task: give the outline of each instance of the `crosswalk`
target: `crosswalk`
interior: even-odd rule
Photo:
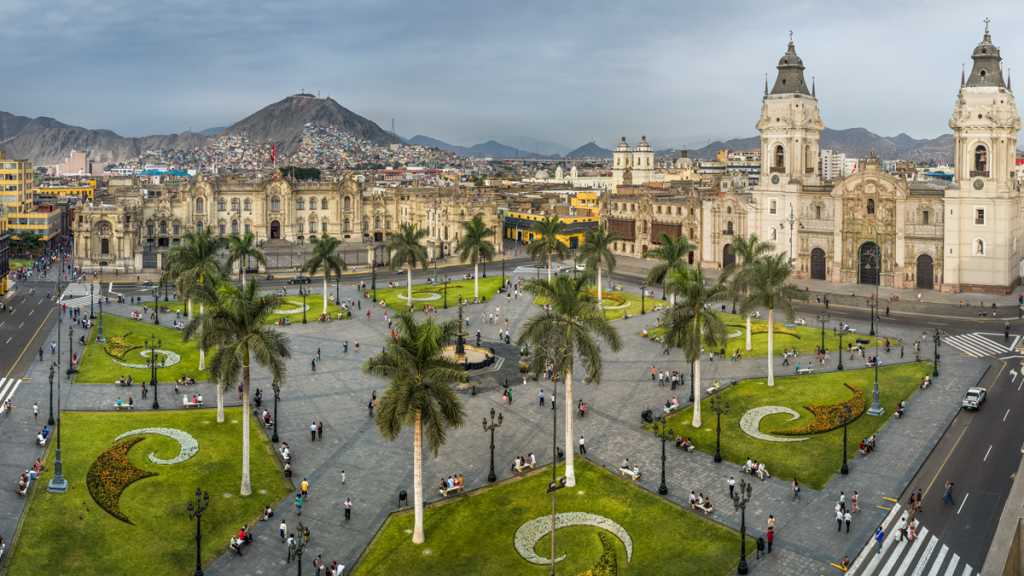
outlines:
[[[902,514],[897,504],[886,518],[882,526],[886,536],[880,554],[876,542],[873,537],[858,556],[850,570],[851,576],[926,576],[971,576],[975,571],[955,553],[950,553],[948,546],[941,544],[936,535],[930,534],[927,528],[919,524],[918,536],[912,543],[904,540],[897,543],[894,537],[895,527]]]
[[[942,342],[949,344],[970,356],[978,358],[991,355],[1001,355],[1013,352],[1015,345],[1021,336],[1012,336],[1009,342],[1003,343],[1005,335],[993,333],[979,333],[974,333],[952,336],[946,336]]]
[[[14,379],[0,378],[0,407],[15,395],[14,394],[22,382],[22,379]]]

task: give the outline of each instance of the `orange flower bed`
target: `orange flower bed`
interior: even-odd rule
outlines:
[[[784,430],[773,430],[772,434],[787,436],[800,436],[827,432],[842,427],[843,406],[850,406],[850,423],[858,419],[866,410],[866,400],[860,390],[848,384],[843,384],[854,393],[852,398],[840,404],[824,405],[811,405],[805,406],[815,417],[811,423],[800,428]]]
[[[134,482],[157,474],[137,467],[127,458],[127,454],[131,447],[145,438],[138,436],[121,442],[99,455],[90,468],[87,475],[87,483],[90,494],[96,503],[103,509],[116,518],[126,523],[134,525],[119,508],[119,498],[124,489]]]

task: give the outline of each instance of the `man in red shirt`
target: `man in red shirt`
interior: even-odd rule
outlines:
[[[767,552],[770,556],[771,553],[773,540],[774,540],[774,528],[769,528],[766,534]]]

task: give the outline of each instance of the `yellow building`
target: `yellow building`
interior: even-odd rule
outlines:
[[[87,183],[75,186],[51,186],[45,184],[34,189],[33,193],[36,200],[43,202],[60,198],[67,197],[76,198],[82,201],[93,201],[96,184],[96,180],[88,180]]]
[[[0,205],[0,294],[5,294],[9,288],[9,274],[10,270],[9,257],[9,245],[10,235],[8,231],[8,219],[5,211]]]
[[[31,211],[33,206],[33,172],[32,163],[25,160],[9,159],[5,151],[0,150],[0,186],[2,186],[2,201],[12,213],[23,213]]]
[[[557,214],[561,222],[566,223],[563,232],[556,237],[563,242],[571,249],[576,250],[583,242],[584,234],[588,230],[597,228],[599,220],[597,216],[597,209],[595,208],[591,211],[582,210],[587,214],[579,215]],[[520,212],[512,210],[504,218],[504,237],[528,244],[534,240],[532,229],[536,222],[542,221],[547,217],[556,215],[554,213]],[[574,204],[577,199],[573,199]]]

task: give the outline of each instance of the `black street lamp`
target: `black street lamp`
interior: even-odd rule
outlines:
[[[638,285],[641,290],[642,303],[641,314],[645,314],[645,308],[644,301],[646,292],[647,282],[642,282]]]
[[[341,304],[340,299],[340,276],[341,275],[337,274],[335,275],[336,281],[336,304],[340,307]]]
[[[151,351],[149,359],[151,370],[151,386],[153,389],[154,400],[153,401],[153,409],[159,409],[159,406],[157,390],[158,385],[157,378],[157,372],[156,349],[162,345],[162,340],[157,340],[154,334],[148,342],[146,342]]]
[[[376,269],[376,250],[374,250],[374,260],[372,264],[371,284],[371,288],[373,292],[373,301],[376,302],[376,280],[377,276]]]
[[[729,406],[728,402],[723,403],[720,391],[716,396],[710,399],[710,409],[717,414],[716,443],[716,452],[714,456],[714,462],[719,463],[722,461],[722,457],[720,453],[720,419],[722,414],[728,414]]]
[[[60,397],[61,393],[60,380],[58,375],[58,396],[56,425],[57,439],[57,445],[55,461],[55,469],[54,476],[49,483],[47,488],[48,492],[57,493],[66,493],[69,487],[67,480],[63,477],[62,468],[61,433]],[[73,325],[69,329],[69,343],[73,338]],[[72,372],[69,368],[69,377]],[[69,352],[72,347],[69,346]]]
[[[67,376],[69,377],[77,371],[74,365],[73,356],[75,355],[72,353],[73,347],[73,325],[69,327],[69,367],[66,372]],[[59,417],[59,399],[58,401],[58,419]],[[58,380],[58,397],[59,395],[59,378]],[[60,324],[60,316],[58,321]]]
[[[301,576],[302,572],[301,565],[301,559],[309,537],[309,528],[303,526],[301,522],[300,522],[297,527],[296,535],[297,537],[295,542],[290,545],[291,550],[298,563],[298,576]]]
[[[106,341],[103,333],[102,314],[103,299],[102,292],[102,283],[100,286],[100,291],[99,306],[100,310],[98,328],[98,343],[106,343]]]
[[[938,370],[940,355],[938,352],[938,348],[941,344],[941,335],[939,329],[936,328],[935,332],[931,338],[934,342],[934,361],[933,372],[932,376],[936,378],[939,374]]]
[[[49,416],[47,423],[50,426],[54,426],[55,423],[53,413],[53,388],[54,368],[54,363],[51,363],[49,374],[50,397],[50,401]]]
[[[165,292],[165,302],[169,302],[168,291],[168,284],[166,283],[164,284]]]
[[[662,463],[661,472],[661,484],[658,493],[661,495],[668,495],[668,489],[666,479],[666,456],[665,447],[666,441],[674,437],[674,430],[670,428],[666,435],[666,420],[663,414],[658,419],[658,423],[655,424],[655,430],[656,436],[662,440],[662,452],[661,459]],[[659,433],[658,428],[659,422],[661,427]]]
[[[90,285],[90,300],[91,298],[90,307],[90,319],[96,319],[94,308],[95,300],[95,293],[94,291],[95,287],[95,283]]]
[[[842,357],[843,353],[842,344],[842,340],[843,336],[849,334],[845,328],[838,331],[839,339],[839,344],[838,357],[839,359],[837,368],[838,372],[843,370]]]
[[[278,417],[277,412],[277,408],[279,397],[279,389],[276,385],[273,387],[274,395],[274,416],[273,420],[274,428],[273,433],[271,439],[273,443],[279,442],[279,439],[277,427],[277,423]]]
[[[840,473],[846,476],[849,472],[847,457],[847,426],[851,417],[851,410],[848,404],[842,404],[842,412],[840,416],[844,427],[843,450],[843,462]]]
[[[871,298],[867,298],[866,304],[869,309],[871,313],[871,325],[869,335],[874,337],[875,333],[874,325],[875,313],[875,299]]]
[[[307,290],[304,285],[300,285],[300,290],[302,291],[303,301],[303,318],[302,323],[305,324],[307,323],[306,310],[306,298]]]
[[[444,291],[444,309],[448,309],[447,302],[447,287],[450,281],[450,277],[446,276],[444,280],[443,279]]]
[[[157,288],[154,288],[152,292],[154,297],[154,302],[155,316],[154,325],[159,325],[159,311],[158,298],[159,294]]]
[[[504,286],[505,282],[505,265],[507,257],[507,255],[503,254],[502,263],[502,286]]]
[[[494,451],[495,447],[494,442],[494,430],[502,425],[502,414],[498,413],[498,419],[496,425],[494,420],[495,412],[493,406],[490,410],[491,423],[489,426],[485,417],[483,421],[483,425],[485,432],[490,431],[491,435],[490,452],[491,452],[490,467],[490,471],[488,475],[488,482],[494,482],[497,480],[494,468]]]
[[[752,484],[747,484],[745,479],[741,479],[739,490],[733,496],[734,507],[741,511],[741,558],[737,568],[737,574],[742,575],[748,574],[748,567],[745,557],[745,507],[752,495]]]
[[[201,566],[201,517],[204,511],[208,508],[209,502],[209,497],[208,493],[202,492],[198,487],[195,494],[196,500],[195,506],[190,502],[187,507],[190,520],[195,519],[197,523],[196,541],[197,549],[197,557],[196,570],[193,576],[203,576],[203,572]]]
[[[825,326],[831,321],[830,315],[826,313],[817,315],[817,322],[822,325],[822,333],[821,348],[820,353],[824,354],[825,347],[824,349]],[[841,350],[840,352],[840,358],[841,356]]]

